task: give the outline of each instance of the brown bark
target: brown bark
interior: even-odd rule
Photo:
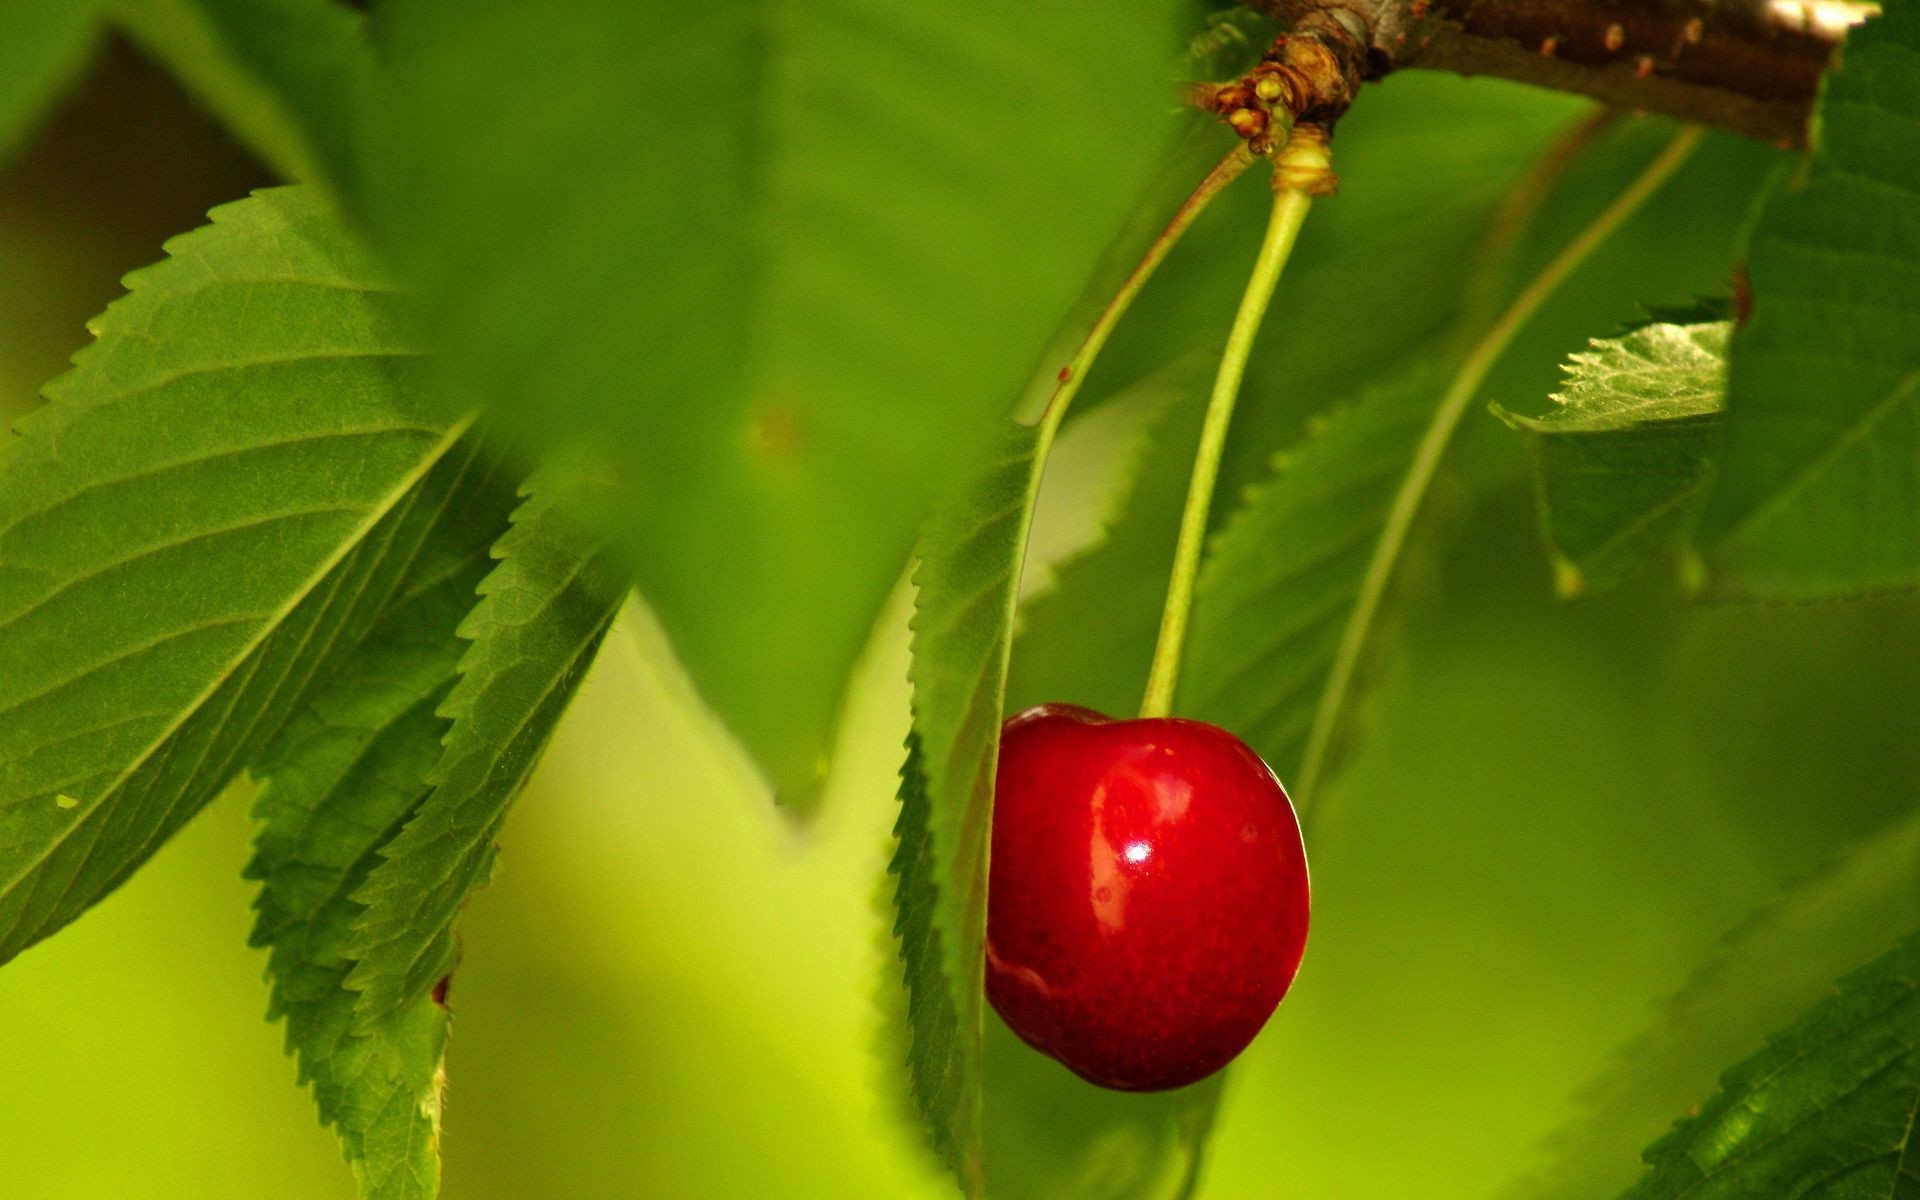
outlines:
[[[1290,22],[1341,9],[1352,18],[1345,25],[1365,27],[1369,70],[1374,77],[1398,69],[1421,68],[1497,76],[1595,97],[1617,107],[1649,111],[1699,121],[1784,145],[1803,143],[1818,79],[1848,25],[1866,15],[1863,6],[1826,0],[1781,3],[1770,0],[1257,0],[1257,5]]]

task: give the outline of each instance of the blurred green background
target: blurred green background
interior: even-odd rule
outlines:
[[[1744,913],[1909,805],[1920,782],[1920,605],[1908,598],[1811,608],[1701,609],[1680,604],[1661,580],[1569,605],[1552,600],[1518,439],[1476,414],[1442,495],[1447,537],[1426,539],[1343,772],[1319,802],[1314,940],[1294,994],[1232,1075],[1201,1192],[1205,1198],[1608,1195],[1633,1176],[1635,1153],[1678,1112],[1656,1110],[1596,1131],[1612,1168],[1561,1165],[1553,1135],[1586,1122],[1583,1094]],[[805,823],[778,814],[637,608],[614,637],[507,831],[501,874],[464,919],[446,1133],[448,1198],[948,1196],[901,1111],[893,1068],[875,1048],[890,952],[882,886],[904,714],[904,630],[895,610],[862,664],[827,798]],[[248,949],[247,796],[230,794],[78,925],[0,971],[0,1195],[49,1200],[348,1197],[352,1184],[265,1020],[264,956]],[[0,176],[0,412],[16,416],[74,348],[124,271],[156,258],[163,239],[266,178],[155,71],[113,46],[48,127]],[[1307,234],[1301,275],[1337,297],[1386,272],[1402,274],[1382,319],[1410,344],[1432,331],[1455,276],[1390,260],[1404,239],[1458,262],[1483,210],[1578,105],[1500,85],[1413,79],[1384,87],[1342,134],[1346,214]],[[1564,353],[1631,313],[1632,299],[1678,300],[1722,281],[1745,195],[1774,161],[1761,149],[1720,141],[1529,331],[1488,396],[1537,412]],[[1116,377],[1163,362],[1232,296],[1207,283],[1241,274],[1259,197],[1237,195],[1143,305],[1142,332],[1117,350]],[[1324,396],[1295,376],[1293,398],[1256,378],[1235,458],[1246,478]],[[1334,382],[1382,354],[1380,329],[1351,326],[1293,364]],[[1605,162],[1569,183],[1569,213],[1604,201]],[[1453,180],[1434,159],[1442,108],[1447,161],[1478,164]],[[1684,1064],[1704,1090],[1725,1061]],[[1574,219],[1548,210],[1539,238]]]

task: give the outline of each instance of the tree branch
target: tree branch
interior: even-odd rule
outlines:
[[[1257,6],[1290,23],[1344,13],[1344,28],[1365,27],[1367,71],[1374,78],[1398,69],[1420,68],[1491,75],[1594,97],[1616,107],[1664,113],[1790,146],[1802,145],[1819,77],[1847,28],[1873,11],[1870,5],[1839,0],[1254,0]]]

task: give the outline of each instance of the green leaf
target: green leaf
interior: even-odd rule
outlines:
[[[1528,434],[1544,528],[1553,554],[1557,587],[1564,596],[1615,584],[1648,558],[1672,545],[1682,531],[1709,470],[1725,398],[1728,322],[1707,324],[1651,324],[1614,338],[1593,341],[1589,352],[1574,355],[1565,368],[1569,377],[1564,390],[1552,397],[1561,407],[1540,418],[1496,410],[1510,425]]]
[[[1758,217],[1747,256],[1753,301],[1751,317],[1733,336],[1724,444],[1691,544],[1698,560],[1689,569],[1710,595],[1787,599],[1847,596],[1920,584],[1920,5],[1889,3],[1882,14],[1853,31],[1823,85],[1814,128],[1815,153],[1806,179],[1779,181]]]
[[[490,564],[488,548],[506,527],[514,491],[506,474],[478,462],[447,502],[446,533],[421,561],[356,653],[315,689],[252,770],[268,781],[253,810],[261,826],[247,876],[262,882],[252,943],[270,948],[271,1015],[286,1020],[288,1049],[298,1056],[300,1080],[312,1089],[322,1120],[335,1128],[368,1200],[429,1200],[438,1193],[442,1063],[449,1017],[439,996],[420,995],[377,1021],[355,1025],[357,994],[347,986],[353,925],[363,909],[351,896],[378,864],[381,850],[430,793],[429,775],[441,757],[447,723],[436,711],[452,688],[465,644],[455,635]]]
[[[1657,1133],[1660,1116],[1682,1107],[1710,1086],[1720,1068],[1769,1031],[1779,1028],[1827,994],[1835,977],[1884,947],[1888,929],[1920,924],[1920,821],[1909,817],[1849,847],[1818,870],[1787,885],[1776,898],[1728,933],[1719,949],[1681,989],[1663,1002],[1647,1030],[1621,1047],[1610,1066],[1582,1089],[1575,1114],[1551,1139],[1551,1161],[1509,1190],[1513,1200],[1575,1200],[1625,1185],[1634,1175],[1627,1156]]]
[[[913,726],[900,792],[899,842],[891,868],[896,878],[896,923],[912,1028],[909,1068],[916,1102],[929,1123],[936,1147],[972,1195],[982,1188],[981,1105],[982,1006],[988,846],[999,730],[1021,569],[1050,430],[1011,424],[1003,430],[979,478],[932,514],[918,544],[912,650]]]
[[[1450,376],[1443,361],[1420,366],[1317,422],[1301,445],[1276,457],[1272,479],[1254,490],[1217,535],[1197,581],[1192,630],[1176,711],[1235,730],[1286,780],[1294,779],[1325,694],[1340,640],[1360,597],[1362,584],[1394,499]]]
[[[588,515],[612,533],[696,683],[785,795],[800,797],[817,786],[845,678],[930,502],[966,470],[1144,171],[1172,92],[1166,69],[1178,14],[1166,7],[1114,22],[1086,8],[1003,1],[944,7],[890,0],[637,4],[624,0],[392,0],[380,12],[391,67],[380,99],[382,151],[366,182],[370,219],[419,291],[422,315],[459,390],[487,399],[518,434],[602,465],[618,484]]]
[[[117,24],[160,61],[251,150],[286,179],[341,186],[350,182],[356,173],[360,114],[371,82],[372,56],[365,34],[365,17],[336,0],[102,0]]]
[[[349,985],[361,992],[359,1007],[364,1021],[390,1020],[452,971],[455,955],[451,927],[468,894],[487,880],[496,852],[495,837],[590,664],[627,591],[623,576],[610,562],[598,539],[584,534],[561,508],[572,485],[556,473],[537,477],[495,552],[501,562],[480,587],[482,600],[459,630],[472,643],[460,663],[460,681],[439,713],[451,721],[443,758],[432,774],[433,790],[400,832],[379,850],[383,860],[353,897],[365,910],[356,922],[349,955],[357,961]]]
[[[64,88],[72,83],[82,68],[93,45],[97,23],[96,0],[11,0],[0,8],[0,161],[4,161],[32,130]]]
[[[1906,1197],[1920,1189],[1920,1162],[1913,1157],[1911,1141],[1920,1095],[1920,937],[1909,937],[1893,950],[1840,981],[1838,991],[1772,1039],[1764,1049],[1726,1073],[1719,1094],[1646,1151],[1650,1173],[1624,1195],[1632,1200],[1659,1200],[1670,1197],[1799,1197],[1805,1200],[1839,1200],[1844,1197]]]
[[[290,187],[216,210],[212,226],[173,240],[168,261],[129,276],[130,294],[108,309],[73,370],[46,388],[50,404],[21,423],[21,437],[0,453],[0,681],[0,961],[60,927],[124,879],[256,755],[319,680],[354,649],[431,541],[474,452],[463,437],[470,419],[443,394],[414,387],[413,342],[399,327],[381,274],[316,193]]]
[[[928,836],[929,805],[924,761],[915,732],[902,773],[902,808],[896,828],[895,937],[907,963],[907,992],[886,1004],[899,1029],[889,1031],[888,1045],[908,1067],[911,1097],[924,1113],[939,1114],[960,1108],[966,1088],[978,1088],[983,1187],[991,1195],[1123,1196],[1159,1194],[1130,1189],[1135,1182],[1163,1178],[1168,1164],[1195,1153],[1198,1139],[1189,1114],[1198,1100],[1209,1108],[1217,1089],[1207,1086],[1156,1098],[1124,1097],[1095,1090],[1036,1054],[987,1016],[983,1047],[972,1041],[980,1016],[963,1023],[960,1002],[943,967],[949,938],[935,924],[935,903],[943,884],[933,869]],[[1050,580],[1049,565],[1099,543],[1116,502],[1122,501],[1167,408],[1180,395],[1190,395],[1212,363],[1180,362],[1067,423],[1049,450],[1019,573],[1023,598]],[[947,1121],[929,1118],[936,1146],[950,1163],[960,1161]]]

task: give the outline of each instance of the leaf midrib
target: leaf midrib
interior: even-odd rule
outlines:
[[[328,577],[417,486],[474,425],[478,414],[470,413],[453,422],[437,444],[368,512],[366,517],[260,625],[199,694],[180,708],[176,715],[122,771],[31,859],[0,886],[0,899],[12,896],[23,882],[49,860],[96,813],[107,798],[117,792],[182,729],[285,622],[290,615]]]

